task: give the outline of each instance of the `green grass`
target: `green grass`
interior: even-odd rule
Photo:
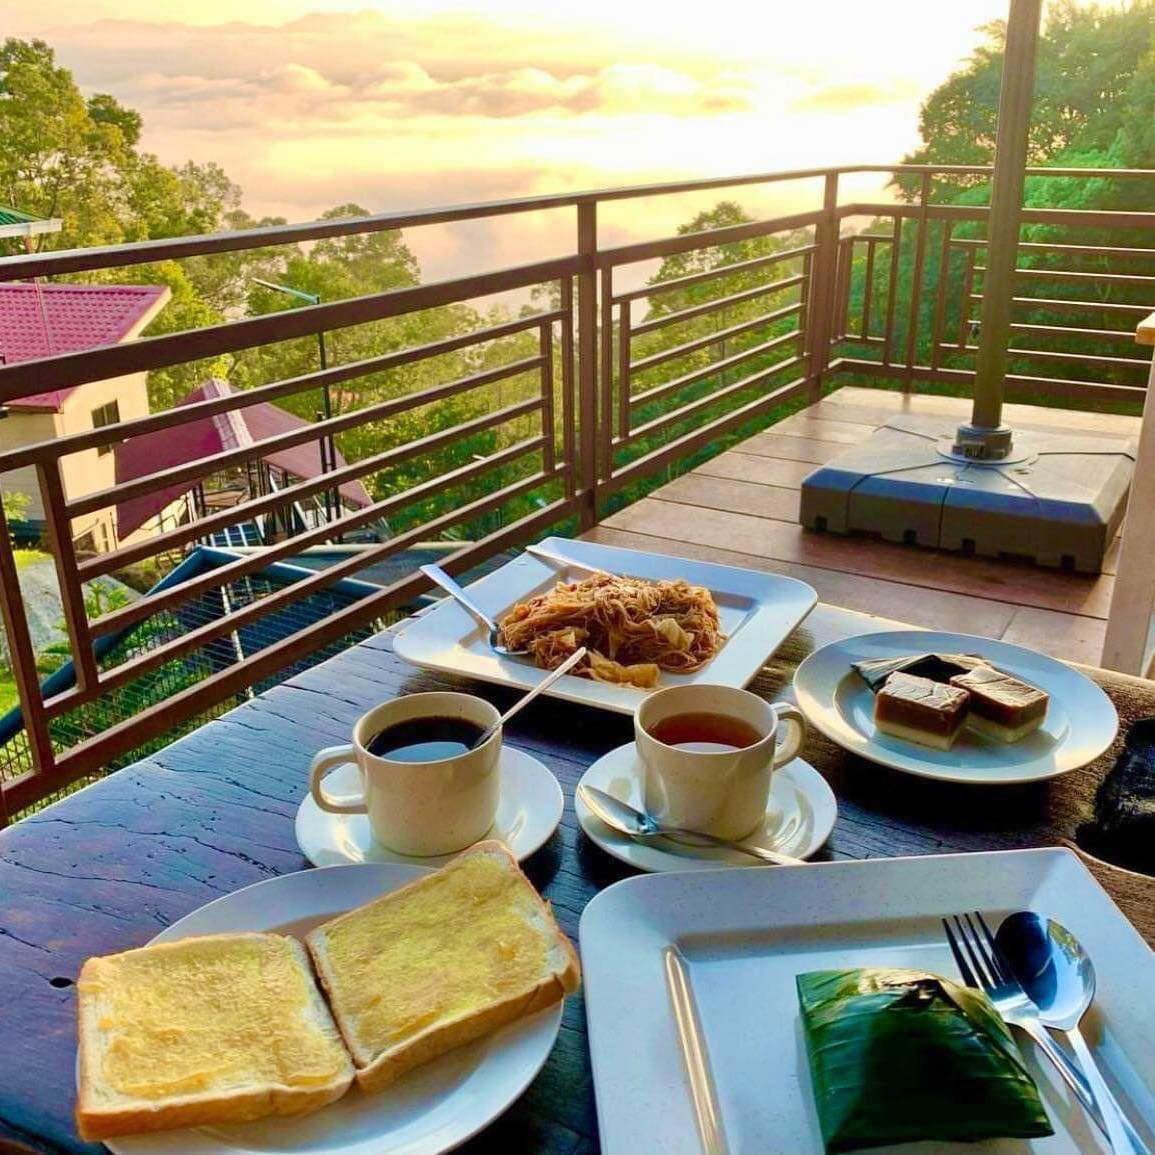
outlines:
[[[5,714],[11,709],[19,704],[19,697],[15,682],[12,678],[5,676],[0,676],[0,717]]]
[[[50,560],[51,556],[50,554],[34,549],[15,549],[14,552],[15,563],[18,570],[39,561]]]

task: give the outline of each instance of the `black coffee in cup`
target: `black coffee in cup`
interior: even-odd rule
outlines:
[[[393,761],[412,763],[434,761],[456,757],[472,749],[484,732],[482,727],[466,719],[455,717],[423,716],[403,720],[381,730],[371,738],[366,747],[370,754]]]

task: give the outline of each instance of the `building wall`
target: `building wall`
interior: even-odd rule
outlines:
[[[102,381],[89,383],[77,388],[67,399],[60,414],[61,436],[90,431],[94,427],[93,411],[113,400],[117,402],[121,422],[147,416],[149,411],[145,373],[139,373]],[[64,492],[71,499],[113,486],[115,482],[115,454],[110,451],[102,454],[95,448],[62,457],[61,469]],[[74,540],[92,534],[96,550],[102,551],[115,548],[115,508],[107,508],[74,520],[72,533]]]
[[[8,416],[0,420],[0,452],[39,442],[55,439],[59,434],[59,415],[49,412],[26,413],[11,411]],[[25,517],[36,522],[44,518],[36,470],[30,466],[22,469],[0,473],[0,487],[6,493],[17,493],[26,495],[30,500]]]
[[[93,428],[93,411],[111,401],[117,401],[121,422],[145,416],[149,413],[145,373],[139,373],[102,381],[89,383],[75,389],[57,414],[44,412],[30,413],[12,412],[9,417],[0,421],[0,451],[68,435],[86,432]],[[72,499],[115,485],[115,453],[89,449],[60,458],[61,475],[65,496]],[[74,520],[72,530],[74,540],[90,534],[96,550],[109,550],[116,545],[114,509],[110,508]],[[28,494],[31,499],[26,517],[36,521],[44,519],[35,470],[29,467],[0,476],[4,489]]]

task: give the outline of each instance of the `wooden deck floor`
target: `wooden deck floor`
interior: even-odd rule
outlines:
[[[868,436],[876,427],[899,413],[932,414],[956,419],[969,415],[969,403],[960,399],[892,393],[849,386],[724,453],[609,518],[586,536],[605,543],[773,571],[809,581],[824,602],[932,627],[980,634],[1026,645],[1066,659],[1097,664],[1102,647],[1118,542],[1109,554],[1103,575],[1087,576],[1049,570],[1026,563],[969,557],[866,539],[805,532],[797,523],[800,482],[815,466]],[[1016,426],[1138,436],[1139,419],[1021,405],[1007,406],[1007,419]]]

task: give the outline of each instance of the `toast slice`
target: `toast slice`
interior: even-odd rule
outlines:
[[[305,938],[336,1020],[357,1067],[356,1080],[365,1091],[384,1087],[409,1069],[557,1002],[578,988],[580,972],[576,954],[546,905],[503,844],[489,840],[464,851],[440,870],[316,928]]]
[[[293,1115],[318,1109],[343,1095],[353,1081],[353,1066],[315,980],[303,945],[291,937],[265,933],[237,933],[192,938],[87,960],[78,981],[80,1069],[77,1126],[85,1140],[205,1125],[249,1121],[272,1115]]]

